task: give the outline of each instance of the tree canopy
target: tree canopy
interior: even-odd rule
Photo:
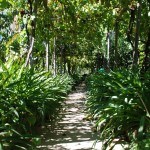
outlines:
[[[17,55],[19,59],[23,60],[32,67],[39,66],[55,72],[61,72],[59,73],[67,72],[72,73],[81,68],[85,68],[88,70],[96,70],[102,67],[109,69],[112,69],[118,67],[127,67],[140,66],[141,70],[145,71],[149,69],[149,46],[150,37],[149,16],[150,2],[147,0],[134,0],[130,1],[120,0],[119,1],[113,0],[106,1],[102,0],[71,0],[73,1],[65,0],[20,0],[16,1],[8,0],[4,0],[0,2],[1,16],[1,25],[0,32],[1,36],[0,40],[1,44],[1,58],[4,62],[12,55]]]

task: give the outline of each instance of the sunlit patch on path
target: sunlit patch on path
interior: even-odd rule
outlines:
[[[41,132],[42,141],[42,145],[38,147],[38,149],[45,150],[90,150],[94,149],[92,147],[97,135],[91,130],[92,126],[92,124],[88,121],[84,121],[85,115],[83,111],[84,111],[84,105],[86,94],[84,89],[84,85],[83,84],[78,87],[77,86],[76,91],[75,91],[70,94],[69,94],[68,98],[65,103],[64,107],[64,111],[59,114],[60,118],[60,119],[53,124],[46,124],[48,125],[42,127]],[[101,144],[97,142],[96,149],[100,150]]]

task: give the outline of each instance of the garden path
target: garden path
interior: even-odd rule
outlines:
[[[41,130],[42,144],[41,146],[38,146],[38,149],[43,150],[94,150],[94,148],[92,148],[93,144],[95,141],[97,136],[95,132],[93,132],[92,128],[92,124],[91,122],[84,119],[85,118],[84,109],[85,109],[84,104],[86,96],[85,87],[84,83],[75,88],[77,89],[73,91],[73,92],[69,94],[64,106],[63,110],[59,115],[59,120],[55,121],[55,123],[50,123],[43,126]],[[100,150],[101,144],[102,143],[97,143],[95,148],[96,150]]]

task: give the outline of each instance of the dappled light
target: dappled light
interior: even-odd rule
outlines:
[[[33,150],[37,149],[42,150],[102,150],[150,150],[150,107],[149,103],[150,91],[150,4],[150,0],[62,0],[0,0],[0,150]]]
[[[86,85],[80,85],[77,90],[68,95],[68,99],[66,101],[64,105],[63,110],[59,115],[57,119],[52,123],[54,124],[48,123],[44,126],[41,129],[40,133],[42,137],[42,145],[37,147],[41,150],[45,148],[45,150],[47,149],[54,150],[77,150],[86,149],[84,150],[92,149],[92,147],[98,135],[93,131],[92,130],[93,124],[89,121],[85,121],[84,119],[86,116],[85,112],[84,114],[85,107],[84,105],[86,96],[85,93],[84,86]],[[96,147],[100,147],[98,148],[101,149],[101,143],[97,143]]]

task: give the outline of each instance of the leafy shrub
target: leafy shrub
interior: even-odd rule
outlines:
[[[73,79],[74,83],[75,86],[79,84],[81,81],[82,76],[81,75],[76,73],[75,75],[75,73],[71,75],[72,79]]]
[[[141,140],[145,141],[149,136],[150,128],[150,108],[149,104],[150,90],[149,92],[150,77],[149,73],[144,74],[142,80],[139,72],[134,73],[129,70],[119,70],[119,71],[107,73],[99,73],[92,75],[87,79],[88,93],[88,98],[86,102],[87,109],[90,117],[94,120],[96,120],[97,129],[101,130],[100,139],[104,140],[103,148],[105,149],[109,147],[107,146],[114,145],[118,143],[127,143],[130,145],[134,145],[139,146],[142,144],[135,144],[136,142]],[[114,142],[117,138],[118,140],[116,143]]]
[[[32,69],[28,69],[18,65],[14,62],[10,62],[9,65],[1,63],[0,74],[0,133],[0,143],[1,149],[6,147],[14,149],[26,149],[24,148],[31,149],[39,141],[34,134],[32,130],[35,126],[40,125],[48,118],[54,117],[61,105],[61,101],[65,98],[69,90],[71,90],[72,80],[68,75],[58,76],[55,77],[44,71],[39,72]]]

